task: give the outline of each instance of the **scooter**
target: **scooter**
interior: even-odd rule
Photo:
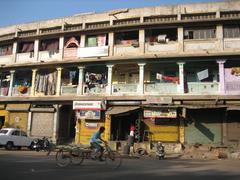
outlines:
[[[35,151],[39,151],[43,150],[41,151],[45,151],[49,150],[50,146],[50,140],[49,142],[48,138],[44,137],[41,139],[35,139],[33,142],[33,148]]]
[[[156,157],[160,160],[164,159],[165,155],[165,149],[163,144],[161,143],[163,142],[158,142],[156,148]]]

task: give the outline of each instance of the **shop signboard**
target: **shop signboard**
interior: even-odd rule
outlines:
[[[177,110],[174,108],[164,108],[160,109],[155,109],[157,110],[153,109],[155,110],[145,109],[144,112],[144,118],[176,118],[177,116]]]
[[[104,101],[73,101],[73,110],[103,110],[105,109],[105,105]]]
[[[80,119],[87,119],[96,120],[100,120],[100,116],[101,112],[100,110],[79,110],[79,115]]]

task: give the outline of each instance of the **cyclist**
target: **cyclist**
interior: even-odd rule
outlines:
[[[92,136],[90,140],[90,142],[91,146],[95,149],[97,149],[97,152],[100,152],[99,159],[99,161],[105,161],[102,158],[104,149],[101,145],[102,141],[104,143],[108,143],[101,138],[102,133],[104,133],[105,129],[102,125],[99,130],[95,133]]]

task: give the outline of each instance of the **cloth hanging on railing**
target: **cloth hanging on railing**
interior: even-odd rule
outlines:
[[[57,72],[55,71],[56,72],[48,73],[37,74],[36,79],[35,87],[35,91],[39,92],[43,92],[46,95],[55,95],[56,93],[57,76]]]
[[[165,76],[159,73],[156,73],[156,79],[161,81],[165,80],[163,81],[171,82],[179,84],[179,77],[175,76],[176,77],[167,76],[169,75]]]

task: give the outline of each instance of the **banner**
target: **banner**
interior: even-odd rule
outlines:
[[[150,110],[144,110],[144,118],[177,118],[177,110],[175,109],[166,108],[166,109]]]
[[[104,110],[105,108],[105,103],[102,101],[73,101],[73,110]]]
[[[87,119],[96,120],[100,120],[101,116],[100,118],[101,111],[99,110],[81,110],[80,109],[79,114],[80,119]]]

